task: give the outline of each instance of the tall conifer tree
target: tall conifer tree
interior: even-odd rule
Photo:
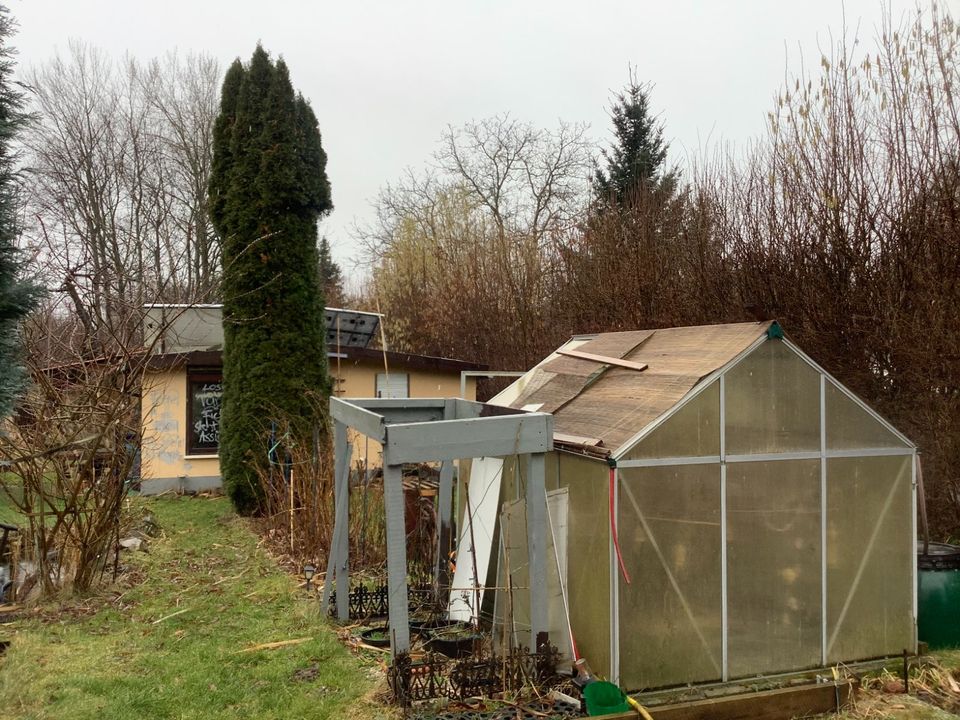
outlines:
[[[16,245],[19,232],[18,214],[20,181],[17,175],[14,144],[17,134],[31,118],[24,112],[24,96],[17,89],[13,79],[15,52],[9,42],[15,30],[15,22],[6,7],[0,5],[0,417],[6,417],[12,410],[17,396],[26,383],[26,374],[21,361],[21,344],[18,329],[19,322],[35,305],[41,288],[22,278],[25,263]]]
[[[622,206],[629,203],[631,196],[641,184],[652,190],[662,190],[671,196],[676,186],[676,172],[664,168],[669,144],[663,138],[663,126],[652,113],[649,104],[649,87],[639,83],[631,70],[628,85],[614,96],[615,101],[610,113],[614,131],[614,142],[610,150],[602,149],[602,155],[606,163],[606,168],[597,168],[593,183],[595,195],[602,204],[611,203]]]
[[[319,268],[320,280],[323,287],[327,303],[338,306],[342,305],[343,295],[343,278],[342,271],[338,263],[334,261],[329,243],[326,237],[322,237],[319,246]]]
[[[250,514],[263,510],[263,495],[256,471],[267,465],[272,432],[289,426],[291,435],[278,439],[283,443],[308,445],[316,422],[316,402],[330,395],[325,349],[324,298],[318,271],[317,220],[332,209],[326,162],[316,116],[307,101],[293,89],[284,60],[274,63],[259,44],[247,66],[236,60],[226,74],[222,88],[221,111],[214,128],[214,157],[210,188],[211,217],[223,242],[224,390],[221,423],[220,463],[225,487],[239,513]]]

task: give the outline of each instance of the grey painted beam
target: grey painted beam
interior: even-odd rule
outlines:
[[[426,423],[443,420],[445,419],[445,412],[443,408],[391,408],[381,409],[374,411],[382,415],[387,425],[394,424],[419,423]]]
[[[441,598],[444,596],[450,585],[449,556],[451,549],[452,530],[451,525],[453,490],[453,460],[447,460],[442,463],[440,472],[438,498],[437,562],[435,572],[435,579]]]
[[[384,454],[384,500],[386,521],[389,621],[392,657],[396,658],[398,653],[410,651],[409,629],[407,579],[405,513],[404,494],[402,484],[402,465],[394,464],[394,460],[387,449]]]
[[[343,622],[349,621],[349,482],[350,460],[352,456],[352,447],[346,440],[346,432],[344,428],[341,443],[335,464],[335,493],[338,515],[336,521],[337,532],[333,552],[336,562],[335,572],[337,589],[337,619]]]
[[[367,436],[380,442],[384,441],[386,424],[383,417],[354,403],[331,397],[330,402],[330,410],[332,418],[350,427]]]
[[[381,410],[404,408],[433,408],[444,409],[447,398],[346,398],[342,401],[382,414]]]
[[[454,398],[448,398],[445,400],[444,411],[444,415],[442,419],[447,420],[457,419],[457,400]]]
[[[448,419],[460,419],[480,417],[480,408],[484,406],[480,403],[469,401],[462,399],[456,399],[454,402],[454,413]]]
[[[455,399],[454,402],[456,410],[456,414],[446,419],[463,419],[484,417],[527,414],[525,411],[505,406],[500,406],[462,399]]]
[[[515,454],[542,453],[552,450],[553,416],[545,413],[524,413],[526,414],[441,421],[422,424],[418,423],[391,425],[386,429],[386,440],[389,445],[392,462],[397,464],[479,457],[497,457]]]
[[[526,500],[530,593],[531,650],[536,650],[536,641],[539,633],[548,631],[547,570],[547,515],[545,483],[545,455],[541,453],[527,455],[527,475]]]
[[[377,416],[380,416],[384,424],[397,423],[427,422],[445,419],[446,400],[442,398],[416,398],[412,399],[398,398],[377,398],[339,399],[342,403],[350,405]],[[361,427],[350,425],[363,432]],[[360,415],[368,421],[366,415]]]
[[[348,504],[344,505],[345,498],[339,489],[339,479],[342,473],[344,463],[349,463],[347,436],[347,426],[342,422],[334,421],[334,528],[331,540],[321,605],[321,612],[325,617],[328,611],[331,591],[335,578],[337,565],[337,551],[340,536],[344,531],[345,518],[348,514],[349,508]]]

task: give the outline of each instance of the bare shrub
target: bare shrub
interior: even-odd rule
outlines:
[[[113,343],[99,354],[90,354],[86,345],[76,342],[62,309],[52,302],[30,316],[25,327],[30,385],[0,434],[0,456],[6,471],[0,477],[0,490],[23,517],[26,525],[21,530],[21,559],[32,568],[32,578],[24,578],[27,589],[35,584],[45,596],[64,589],[80,593],[87,592],[108,573],[114,578],[117,567],[117,545],[128,492],[138,460],[141,436],[140,389],[149,351],[142,343],[114,333]],[[120,330],[135,326],[136,320],[129,318],[120,323]]]
[[[960,428],[960,356],[960,288],[956,281],[960,267],[960,122],[955,89],[960,85],[960,34],[945,7],[935,4],[897,24],[887,19],[871,50],[847,34],[823,54],[819,78],[796,77],[783,91],[769,117],[769,131],[742,162],[732,159],[714,172],[704,188],[714,200],[713,234],[736,268],[736,299],[758,316],[781,318],[790,333],[811,355],[911,436],[924,451],[932,522],[942,536],[960,531],[960,477],[957,472]]]
[[[334,526],[333,483],[334,466],[332,449],[327,441],[330,436],[323,427],[314,432],[315,442],[309,446],[293,443],[285,425],[281,420],[263,432],[274,449],[270,456],[254,463],[264,492],[265,508],[263,516],[257,520],[263,534],[269,539],[273,551],[295,569],[300,569],[307,562],[323,570],[328,555]],[[360,460],[350,470],[352,490],[350,496],[350,551],[354,566],[375,574],[386,563],[385,527],[382,488],[376,476],[368,476]]]

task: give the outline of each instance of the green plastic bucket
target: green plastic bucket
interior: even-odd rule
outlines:
[[[925,554],[922,541],[917,544],[918,566],[918,638],[932,649],[960,647],[960,546],[938,543],[930,543]]]
[[[586,702],[588,716],[600,716],[631,711],[625,695],[620,688],[610,682],[597,681],[584,686],[583,695]]]

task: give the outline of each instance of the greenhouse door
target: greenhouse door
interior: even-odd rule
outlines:
[[[727,464],[728,660],[730,678],[819,666],[821,657],[820,464],[818,460],[769,461]]]

